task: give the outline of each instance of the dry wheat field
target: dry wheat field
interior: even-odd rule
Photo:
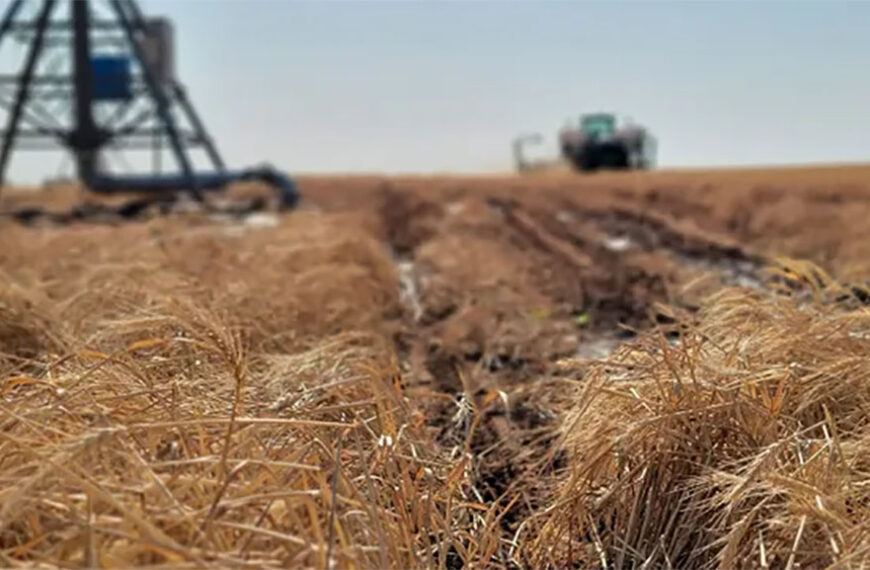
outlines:
[[[303,200],[297,211],[229,219],[184,212],[132,220],[23,225],[5,221],[0,229],[0,567],[345,568],[863,568],[870,564],[870,260],[870,166],[838,167],[572,175],[568,173],[452,177],[307,176],[299,179]],[[82,198],[66,188],[4,193],[1,205],[42,204],[55,208]]]

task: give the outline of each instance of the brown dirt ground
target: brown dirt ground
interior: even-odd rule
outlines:
[[[870,167],[832,167],[767,170],[680,171],[580,176],[567,174],[531,175],[527,177],[405,178],[305,178],[302,182],[308,204],[329,216],[342,212],[371,213],[376,219],[377,239],[389,245],[389,255],[403,263],[416,282],[419,315],[405,332],[416,338],[421,359],[442,364],[445,359],[468,369],[508,369],[510,375],[537,374],[558,356],[573,352],[588,337],[622,333],[621,326],[637,327],[650,323],[657,302],[692,306],[696,296],[721,284],[759,284],[765,264],[780,256],[805,258],[845,280],[856,281],[870,277],[867,234],[870,230]]]
[[[486,413],[470,449],[478,456],[483,500],[493,500],[531,473],[521,471],[527,457],[546,454],[553,419],[545,402],[559,395],[548,383],[563,357],[599,357],[640,328],[670,321],[669,310],[693,310],[701,296],[724,284],[761,285],[764,265],[780,255],[808,259],[832,274],[855,283],[870,277],[870,166],[770,170],[672,171],[627,174],[448,177],[302,176],[303,207],[263,227],[215,222],[195,215],[137,222],[120,227],[96,224],[27,228],[7,224],[0,234],[0,343],[5,377],[31,370],[40,356],[73,345],[109,349],[159,335],[164,324],[150,324],[149,316],[166,313],[179,297],[202,309],[218,311],[245,329],[251,351],[295,353],[347,332],[372,333],[392,343],[401,362],[407,393],[420,401],[440,444],[460,446],[466,429],[452,420],[458,399],[465,397]],[[6,193],[4,206],[49,202],[58,206],[71,203],[70,191],[56,190],[51,196]],[[501,391],[515,403],[508,412],[491,397]],[[510,526],[532,506],[520,504],[504,522]],[[515,452],[488,455],[499,442]]]
[[[844,280],[870,279],[870,240],[870,167],[838,167],[763,170],[683,171],[579,176],[571,174],[533,174],[523,177],[484,176],[461,178],[312,178],[302,181],[309,202],[330,215],[338,211],[375,212],[380,222],[379,239],[389,245],[392,256],[412,269],[418,296],[417,318],[404,321],[400,343],[415,386],[455,394],[465,390],[482,398],[493,389],[506,389],[522,401],[522,392],[549,375],[562,357],[600,357],[635,331],[670,319],[658,311],[659,303],[692,309],[703,296],[724,285],[762,286],[765,267],[780,256],[806,259]],[[511,441],[512,426],[539,428],[550,424],[545,405],[530,404],[508,413],[492,412],[472,448],[480,453],[497,441]],[[481,461],[494,497],[517,482],[520,461],[508,454],[490,464]],[[429,414],[447,425],[447,409]],[[513,444],[534,454],[527,438]],[[547,438],[538,447],[547,449]]]
[[[7,228],[0,258],[0,267],[18,283],[50,283],[41,293],[60,300],[94,284],[77,282],[78,275],[100,280],[101,289],[135,286],[143,290],[172,292],[182,285],[214,304],[257,325],[256,341],[290,350],[287,339],[303,345],[340,330],[372,330],[391,335],[416,385],[454,394],[470,386],[471,393],[544,375],[558,359],[574,355],[599,356],[634,329],[664,318],[656,312],[658,302],[691,308],[698,296],[722,284],[756,284],[766,258],[783,255],[809,259],[831,273],[852,280],[870,277],[870,166],[597,174],[581,176],[563,172],[510,176],[442,177],[312,176],[299,179],[304,199],[302,209],[283,218],[279,226],[247,231],[230,229],[199,218],[160,220],[117,227],[88,224],[48,229]],[[4,197],[6,207],[40,204],[62,209],[82,199],[72,188],[61,188],[35,194],[11,192]],[[17,343],[14,351],[30,357],[44,339],[33,339],[7,324]],[[94,311],[73,332],[96,335],[99,311]],[[96,275],[79,271],[83,266],[104,265],[106,270]],[[144,286],[138,271],[155,281]],[[349,287],[354,299],[342,298]]]

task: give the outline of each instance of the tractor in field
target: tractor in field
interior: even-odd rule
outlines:
[[[646,169],[653,167],[655,162],[656,146],[655,138],[642,126],[631,124],[618,125],[616,117],[609,113],[592,113],[581,115],[578,126],[568,125],[559,132],[559,141],[562,157],[576,169],[584,172],[605,169],[615,170]]]

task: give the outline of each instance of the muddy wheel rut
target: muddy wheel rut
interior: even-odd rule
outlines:
[[[657,313],[658,304],[681,304],[677,286],[689,276],[712,274],[723,284],[762,288],[762,258],[732,243],[655,215],[626,208],[588,209],[572,204],[550,204],[476,196],[462,196],[442,204],[410,193],[385,188],[380,213],[383,237],[394,260],[400,286],[399,297],[404,307],[402,356],[414,394],[441,394],[425,405],[429,424],[438,432],[438,440],[458,452],[471,451],[480,498],[492,502],[521,480],[527,484],[541,474],[528,471],[523,465],[557,464],[557,458],[549,457],[558,421],[547,414],[538,394],[527,392],[531,385],[540,390],[541,382],[560,383],[558,363],[565,358],[592,360],[604,358],[645,328],[670,321],[670,315]],[[527,504],[514,506],[502,522],[513,529],[532,508]]]
[[[655,313],[658,303],[680,303],[674,290],[685,275],[713,274],[722,284],[762,288],[763,258],[723,238],[709,236],[700,231],[649,212],[617,207],[599,211],[562,203],[553,208],[490,197],[466,198],[443,204],[391,188],[384,188],[380,213],[384,236],[393,257],[400,283],[399,296],[407,312],[404,328],[415,345],[408,353],[409,368],[435,388],[451,391],[510,386],[533,374],[547,373],[558,359],[570,356],[593,359],[604,357],[638,331],[669,318]],[[516,334],[534,322],[532,335]],[[497,261],[490,270],[487,260]]]
[[[700,230],[687,219],[676,220],[628,205],[597,208],[568,203],[458,195],[443,203],[411,193],[386,190],[380,214],[383,236],[395,264],[403,313],[400,353],[414,397],[418,397],[438,442],[452,450],[457,458],[468,452],[477,500],[497,504],[515,485],[534,490],[549,480],[545,471],[559,468],[561,458],[553,453],[561,420],[548,412],[567,384],[581,380],[588,362],[605,358],[642,332],[657,326],[671,344],[679,342],[680,330],[676,317],[692,315],[703,292],[686,293],[686,283],[707,282],[707,293],[728,285],[767,291],[771,283],[765,258],[726,237]],[[510,507],[500,523],[512,533],[536,507],[534,498],[548,496],[543,490]]]

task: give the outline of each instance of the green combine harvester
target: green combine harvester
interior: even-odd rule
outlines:
[[[586,172],[600,170],[635,170],[648,169],[655,166],[656,150],[656,140],[644,127],[633,124],[618,125],[615,115],[608,113],[592,113],[581,115],[578,126],[568,126],[559,131],[559,141],[562,158],[569,162],[575,169]]]

